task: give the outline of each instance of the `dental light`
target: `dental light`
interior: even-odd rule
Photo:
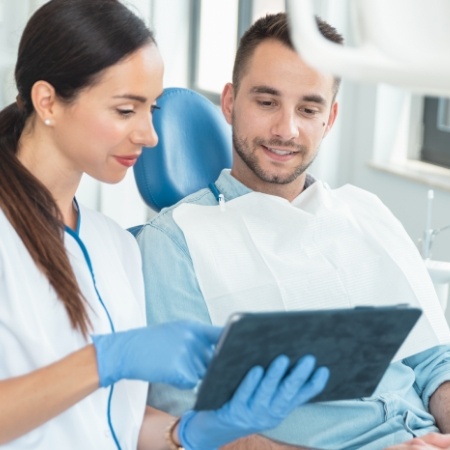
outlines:
[[[287,0],[287,8],[294,45],[304,60],[317,69],[358,81],[398,85],[419,93],[437,96],[450,96],[450,0],[349,0],[358,39],[357,45],[353,47],[335,44],[322,37],[316,26],[313,9],[313,0]]]

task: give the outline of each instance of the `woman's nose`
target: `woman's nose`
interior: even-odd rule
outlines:
[[[135,144],[147,147],[153,147],[157,145],[158,141],[158,136],[154,127],[151,114],[150,113],[148,117],[140,121],[139,125],[133,132],[132,139]]]

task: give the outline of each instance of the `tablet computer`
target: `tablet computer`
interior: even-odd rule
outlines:
[[[303,355],[310,354],[316,356],[317,366],[327,366],[330,370],[330,378],[324,391],[311,401],[326,401],[351,399],[371,396],[395,354],[421,315],[421,309],[401,305],[390,307],[362,307],[328,310],[250,313],[238,313],[231,316],[218,343],[215,353],[199,389],[194,410],[218,409],[231,398],[235,390],[251,367],[259,364],[266,369],[276,356],[284,354],[290,358],[292,367]]]

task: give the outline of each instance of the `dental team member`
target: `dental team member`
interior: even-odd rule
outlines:
[[[21,40],[15,74],[18,91],[17,102],[0,111],[0,447],[11,449],[161,449],[166,448],[213,449],[244,435],[277,425],[290,411],[322,391],[329,373],[325,368],[314,369],[314,357],[305,357],[284,380],[288,364],[287,357],[277,357],[265,374],[257,367],[251,370],[231,401],[218,411],[188,412],[172,424],[173,417],[145,406],[148,382],[168,383],[181,388],[194,387],[204,373],[221,329],[188,321],[145,328],[144,296],[139,253],[133,238],[106,217],[83,207],[73,199],[83,172],[109,184],[120,181],[141,152],[142,146],[154,146],[158,140],[152,125],[152,114],[162,90],[163,64],[153,38],[146,25],[117,0],[52,0],[39,9],[28,23]]]

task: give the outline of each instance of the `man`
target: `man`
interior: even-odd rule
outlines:
[[[410,273],[410,260],[420,258],[401,227],[381,203],[370,194],[350,187],[335,193],[305,172],[316,157],[321,142],[333,126],[338,110],[336,97],[340,81],[306,65],[294,50],[288,32],[286,14],[278,14],[259,19],[241,39],[234,66],[233,83],[225,86],[222,97],[222,111],[233,129],[233,166],[231,171],[224,171],[211,189],[204,189],[184,199],[181,204],[163,211],[145,226],[138,237],[143,256],[149,323],[157,323],[182,318],[222,324],[231,312],[238,310],[255,310],[352,306],[357,300],[372,301],[392,297],[415,301],[416,295],[428,301],[436,301],[430,280],[422,273]],[[380,449],[435,432],[450,433],[450,348],[440,345],[392,364],[373,397],[357,400],[307,405],[296,410],[282,425],[265,436],[254,436],[230,445],[230,449],[286,449],[296,445],[332,449]],[[192,406],[194,393],[184,393],[152,385],[148,400],[153,406],[178,414]],[[399,251],[378,240],[374,222],[383,229],[388,239],[405,241]],[[342,42],[341,36],[325,22],[318,20],[319,31],[332,42]],[[226,210],[232,212],[237,220],[230,221],[216,211],[220,193],[224,197]],[[425,442],[431,447],[437,440],[427,437]],[[279,220],[278,214],[286,214],[286,220]]]

